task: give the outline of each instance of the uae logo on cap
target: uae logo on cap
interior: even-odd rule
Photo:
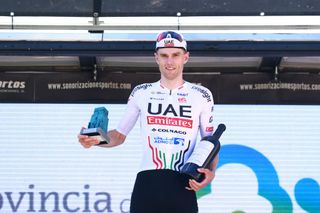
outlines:
[[[174,46],[174,40],[172,39],[171,34],[168,34],[164,40],[164,46],[166,47],[170,47]]]

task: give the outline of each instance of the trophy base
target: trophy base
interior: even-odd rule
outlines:
[[[109,138],[104,131],[100,128],[89,128],[87,129],[82,129],[80,133],[82,135],[86,135],[90,137],[97,138],[100,142],[100,143],[96,145],[109,144],[110,140]]]

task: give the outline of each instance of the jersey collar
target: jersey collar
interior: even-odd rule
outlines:
[[[161,84],[160,79],[158,82],[159,87],[165,90],[169,91],[173,91],[180,90],[187,87],[187,85],[188,85],[186,81],[184,81],[184,83],[180,86],[174,89],[168,89],[168,88]]]

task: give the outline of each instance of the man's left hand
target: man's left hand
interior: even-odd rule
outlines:
[[[197,180],[191,179],[189,181],[189,187],[186,187],[186,189],[191,190],[197,191],[203,188],[207,185],[214,179],[215,175],[216,174],[212,171],[208,169],[204,168],[199,168],[198,171],[199,172],[204,174],[204,179],[200,182],[195,181]]]

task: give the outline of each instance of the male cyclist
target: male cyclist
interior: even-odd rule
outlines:
[[[140,116],[143,150],[143,158],[141,162],[140,170],[137,175],[131,199],[130,213],[198,213],[198,208],[195,192],[210,183],[213,179],[218,158],[211,163],[210,169],[202,168],[198,170],[206,177],[200,182],[190,179],[179,172],[182,166],[190,156],[197,142],[198,132],[203,137],[211,135],[213,130],[213,98],[211,92],[206,88],[183,80],[183,73],[184,65],[189,61],[189,53],[187,49],[187,44],[182,35],[173,31],[166,31],[158,34],[154,55],[160,71],[160,80],[153,83],[147,83],[136,86],[129,97],[126,111],[117,128],[108,132],[110,143],[102,147],[112,147],[122,144]],[[100,142],[94,139],[79,134],[79,141],[83,147],[88,148]]]

